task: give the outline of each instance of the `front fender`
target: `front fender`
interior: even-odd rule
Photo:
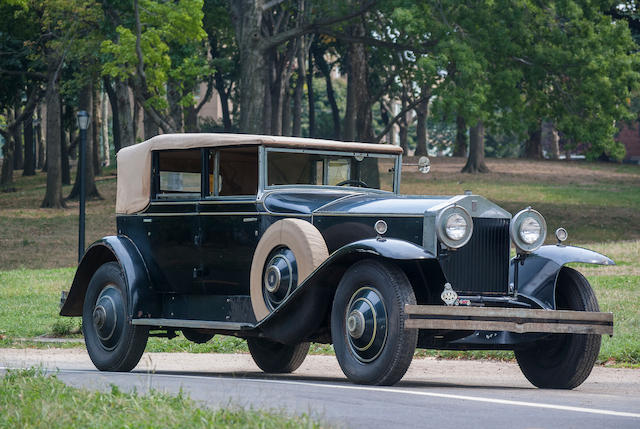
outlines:
[[[124,274],[127,290],[128,298],[129,317],[149,317],[155,314],[159,314],[159,301],[153,291],[145,263],[139,251],[133,242],[126,236],[121,235],[117,236],[107,236],[93,243],[86,251],[78,267],[68,295],[60,311],[61,316],[81,316],[85,296],[88,285],[93,275],[98,268],[105,263],[113,261],[118,262]]]
[[[582,263],[602,265],[615,265],[614,261],[599,253],[579,247],[559,245],[546,245],[527,256],[526,260],[518,265],[518,283],[517,288],[518,294],[535,302],[542,308],[555,309],[556,305],[555,299],[556,279],[561,268],[568,263]],[[510,265],[510,284],[514,281],[515,262],[512,258]]]
[[[354,263],[364,258],[375,257],[393,260],[414,260],[435,259],[435,256],[421,247],[406,241],[395,239],[364,239],[346,245],[335,251],[315,270],[285,299],[283,303],[257,325],[271,339],[285,343],[293,344],[302,340],[315,331],[325,319],[331,301],[331,297],[344,272]]]

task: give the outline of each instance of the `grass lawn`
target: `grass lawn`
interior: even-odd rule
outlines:
[[[171,428],[209,428],[213,427],[236,428],[298,428],[302,427],[317,428],[326,426],[304,415],[293,417],[278,413],[229,408],[211,410],[203,407],[183,394],[175,396],[152,390],[144,395],[124,392],[113,386],[106,392],[97,392],[69,387],[54,376],[45,376],[37,370],[9,371],[0,380],[0,428],[84,428],[89,427],[112,428],[152,428],[156,427]]]
[[[402,192],[410,194],[457,194],[469,189],[501,205],[512,212],[531,205],[545,215],[550,231],[561,225],[568,229],[570,244],[583,245],[606,254],[619,264],[613,267],[578,266],[595,288],[602,310],[615,312],[615,337],[604,337],[599,361],[611,364],[640,366],[640,248],[640,167],[580,162],[527,161],[517,160],[487,160],[492,173],[480,175],[466,175],[459,173],[464,160],[452,158],[433,158],[431,174],[425,175],[414,172],[414,167],[404,167]],[[17,192],[0,194],[0,347],[78,347],[83,343],[45,344],[22,340],[44,335],[79,338],[80,319],[61,318],[57,316],[60,291],[69,288],[74,271],[76,263],[77,203],[69,203],[68,209],[56,210],[38,208],[44,195],[44,175],[25,178],[16,174]],[[88,202],[87,242],[115,232],[115,181],[112,168],[98,182],[98,188],[104,199]],[[171,340],[151,338],[146,351],[246,352],[246,342],[233,337],[216,337],[207,344],[194,344],[181,337]],[[512,359],[511,352],[464,352],[418,351],[418,355],[433,355],[447,357],[477,356]],[[312,348],[312,353],[332,353],[331,346],[317,345]]]

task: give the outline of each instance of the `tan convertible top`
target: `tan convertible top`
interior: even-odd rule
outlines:
[[[389,154],[402,154],[402,149],[397,146],[382,144],[372,144],[289,137],[236,134],[217,134],[193,133],[191,134],[166,134],[157,136],[138,144],[121,149],[117,154],[118,170],[116,206],[116,213],[123,214],[135,213],[144,209],[149,203],[151,188],[151,152],[155,150],[182,149],[225,146],[252,145],[261,145],[273,147],[328,150],[338,150],[358,152]]]

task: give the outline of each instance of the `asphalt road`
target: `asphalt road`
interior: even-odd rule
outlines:
[[[107,373],[95,371],[84,350],[20,350],[0,349],[0,369],[40,366],[58,374],[59,378],[70,385],[92,389],[108,389],[112,383],[126,390],[146,391],[151,388],[175,393],[181,389],[195,399],[213,407],[221,407],[229,405],[307,414],[338,427],[361,428],[427,427],[442,428],[617,428],[640,428],[640,370],[598,368],[582,386],[572,391],[543,390],[532,387],[521,375],[515,364],[481,361],[443,361],[432,359],[416,359],[405,378],[394,387],[357,386],[346,381],[333,357],[323,356],[310,356],[295,374],[283,376],[267,376],[259,372],[247,355],[146,354],[137,369],[130,373]]]

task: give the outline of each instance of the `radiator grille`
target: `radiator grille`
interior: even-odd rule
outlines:
[[[477,294],[481,293],[496,294],[508,294],[508,275],[510,244],[509,229],[509,219],[473,218],[474,226],[472,237],[464,247],[455,251],[449,251],[447,256],[441,257],[440,264],[447,279],[452,285],[453,289],[462,294]]]

